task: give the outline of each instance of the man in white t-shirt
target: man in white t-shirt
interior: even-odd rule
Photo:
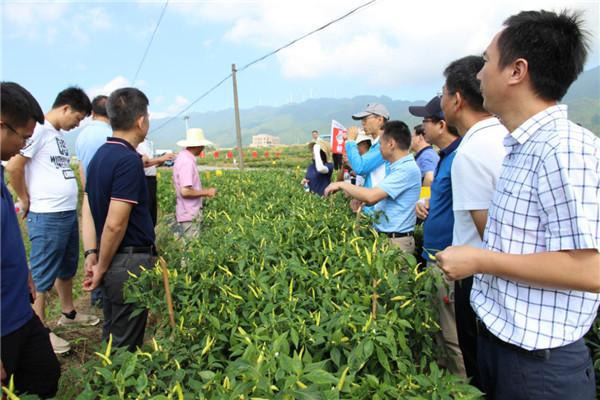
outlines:
[[[54,285],[60,299],[62,315],[58,321],[58,325],[95,325],[100,321],[97,317],[75,312],[72,295],[72,286],[78,263],[79,253],[79,232],[77,216],[78,187],[75,174],[70,165],[70,158],[63,131],[73,130],[91,111],[90,100],[82,89],[75,87],[69,87],[59,93],[51,109],[45,116],[45,124],[37,125],[31,138],[21,152],[10,160],[7,169],[10,173],[11,183],[20,200],[26,221],[31,244],[30,265],[32,275],[36,288],[36,296],[33,308],[40,319],[45,323],[45,312],[46,294]],[[64,353],[70,349],[69,342],[50,332],[50,339],[55,353]]]
[[[137,152],[142,155],[142,159],[144,163],[144,172],[146,177],[146,181],[148,186],[149,204],[153,225],[156,226],[157,222],[157,167],[165,163],[166,161],[174,159],[176,155],[170,152],[164,154],[159,157],[154,157],[154,147],[153,142],[147,139],[146,139],[137,146]]]
[[[452,245],[469,245],[483,248],[483,235],[492,198],[506,152],[502,142],[508,131],[499,121],[483,108],[483,100],[476,75],[484,63],[482,56],[467,56],[451,63],[444,71],[445,81],[441,105],[448,123],[456,127],[462,138],[451,168],[454,219],[453,238]],[[477,342],[476,319],[469,300],[473,277],[469,277],[455,282],[455,311],[458,337],[467,375],[471,380],[471,384],[481,388],[476,355]]]

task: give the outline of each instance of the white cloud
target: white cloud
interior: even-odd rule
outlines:
[[[306,79],[342,76],[366,80],[374,87],[396,86],[406,84],[421,84],[441,75],[443,68],[452,60],[470,54],[480,54],[507,17],[521,10],[570,8],[583,10],[583,15],[594,38],[590,60],[600,61],[598,52],[600,3],[596,1],[574,0],[507,0],[500,2],[473,0],[456,0],[452,2],[441,2],[433,0],[422,0],[418,2],[405,2],[380,0],[343,20],[278,53],[277,57],[283,76],[290,79]],[[232,25],[223,36],[223,40],[236,44],[256,48],[257,57],[334,19],[364,2],[364,0],[314,0],[292,1],[255,0],[251,2],[203,2],[175,1],[170,7],[183,15],[191,23],[199,24],[210,22]]]
[[[115,90],[121,88],[130,86],[129,80],[124,77],[120,75],[103,84],[94,86],[86,91],[89,97],[93,98],[98,95],[109,95]]]
[[[171,117],[175,115],[185,108],[189,103],[188,99],[182,96],[178,95],[171,104],[165,107],[161,107],[163,111],[154,111],[150,110],[150,119],[152,120],[164,118]],[[158,96],[155,100],[155,105],[160,105],[164,103],[165,97],[163,96]],[[152,104],[150,106],[152,109]]]
[[[42,39],[48,44],[55,44],[67,40],[84,45],[90,44],[90,33],[109,30],[112,26],[109,15],[102,7],[90,7],[90,3],[85,4],[67,1],[53,2],[46,1],[34,2],[27,2],[9,2],[4,4],[5,30],[9,32],[9,37],[24,38],[34,41]]]

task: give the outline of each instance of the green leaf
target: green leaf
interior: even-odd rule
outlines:
[[[318,385],[331,384],[337,384],[339,380],[335,376],[328,372],[323,370],[316,370],[308,373],[303,377],[309,381]]]

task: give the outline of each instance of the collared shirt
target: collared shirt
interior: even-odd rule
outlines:
[[[421,172],[421,179],[423,180],[426,173],[430,172],[434,172],[439,162],[440,157],[435,151],[432,146],[427,146],[415,154],[415,160]]]
[[[475,123],[465,134],[457,150],[451,169],[452,191],[454,216],[453,245],[470,245],[476,247],[483,247],[483,242],[471,215],[470,210],[488,210],[490,206],[506,152],[503,141],[509,131],[494,116]]]
[[[100,146],[104,144],[108,138],[112,136],[112,130],[109,124],[99,120],[91,120],[87,125],[82,128],[78,135],[76,143],[76,154],[79,161],[83,166],[85,174],[87,175],[87,169],[92,158]]]
[[[382,232],[399,232],[403,233],[413,231],[416,222],[415,203],[418,201],[420,192],[420,171],[416,163],[412,154],[408,154],[395,162],[387,166],[385,178],[377,186],[386,192],[388,196],[376,204],[374,208],[375,212],[380,211],[382,212],[374,226],[377,231]]]
[[[430,254],[434,255],[452,244],[452,236],[454,220],[452,205],[452,190],[451,169],[454,158],[461,139],[458,138],[449,145],[440,151],[440,160],[434,173],[434,179],[431,185],[431,191],[429,212],[427,217],[424,222],[423,231],[423,257],[428,260]]]
[[[155,237],[153,224],[148,203],[148,192],[141,157],[129,142],[121,138],[111,137],[98,150],[90,162],[86,184],[86,191],[95,225],[97,241],[100,241],[111,201],[120,201],[133,204],[126,230],[120,246],[149,246],[154,244]]]
[[[35,128],[34,133],[20,153],[29,160],[25,166],[25,177],[30,199],[30,211],[38,213],[45,213],[77,210],[78,187],[75,174],[70,165],[70,157],[63,133],[55,128],[47,119],[43,125],[38,123]]]
[[[4,167],[0,167],[1,195],[0,223],[1,227],[0,237],[1,241],[0,253],[1,263],[1,294],[0,335],[5,336],[19,329],[33,317],[33,313],[29,299],[28,276],[28,269],[25,251],[12,197],[4,181]]]
[[[201,190],[202,186],[197,167],[195,156],[188,150],[184,149],[176,157],[173,168],[173,181],[176,193],[176,216],[177,222],[187,222],[192,221],[202,208],[202,197],[190,198],[184,198],[181,193],[182,188],[189,187],[197,191]]]
[[[567,120],[567,106],[551,106],[527,120],[503,141],[507,152],[489,213],[485,239],[488,250],[514,254],[528,254],[549,251],[584,249],[600,249],[600,139],[591,132]],[[569,290],[550,289],[485,274],[475,275],[471,295],[471,303],[475,311],[492,333],[502,340],[529,350],[560,347],[580,339],[589,329],[595,318],[600,300],[600,294]]]

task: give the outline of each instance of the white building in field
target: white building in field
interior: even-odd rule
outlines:
[[[273,146],[280,145],[280,137],[264,134],[258,134],[260,135],[256,135],[252,136],[252,142],[251,147],[268,147]]]

